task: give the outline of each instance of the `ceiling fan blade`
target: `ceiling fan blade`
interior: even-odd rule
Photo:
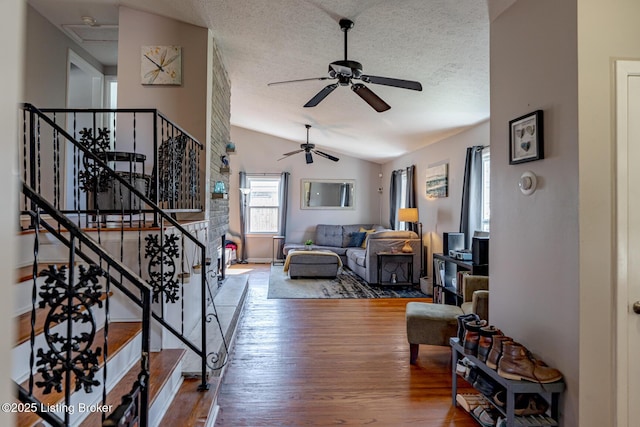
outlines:
[[[305,150],[303,149],[302,148],[297,150],[289,152],[283,154],[283,156],[287,156],[299,153],[300,152]]]
[[[391,107],[367,87],[364,85],[359,83],[352,85],[351,89],[366,102],[373,108],[378,112],[383,112],[390,109]]]
[[[313,160],[311,152],[307,152],[305,153],[306,159],[306,163],[308,164],[313,163]]]
[[[283,154],[283,157],[279,159],[278,160],[278,161],[288,157],[290,156],[301,152],[305,150],[301,149],[299,150],[298,150],[290,152]]]
[[[330,77],[319,77],[315,78],[310,78],[293,80],[274,82],[268,83],[268,86],[291,83],[309,81],[325,80],[329,80],[333,78]]]
[[[339,158],[333,156],[327,153],[317,150],[311,150],[316,154],[326,158],[335,162],[339,161]]]
[[[364,82],[389,86],[420,91],[422,91],[422,86],[420,82],[390,78],[377,76],[363,75],[359,78]]]
[[[325,87],[319,92],[309,101],[303,106],[305,107],[314,107],[316,106],[326,97],[334,90],[338,87],[338,83],[334,83],[329,85]]]

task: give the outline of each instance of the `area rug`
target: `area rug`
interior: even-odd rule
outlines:
[[[336,278],[306,278],[292,279],[283,270],[283,266],[272,266],[269,280],[268,299],[318,299],[393,298],[424,298],[428,297],[417,287],[391,285],[381,286],[368,284],[348,268],[344,267]]]

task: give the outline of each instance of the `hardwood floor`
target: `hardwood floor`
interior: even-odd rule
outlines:
[[[218,401],[221,409],[215,426],[276,426],[355,425],[371,424],[383,426],[416,425],[431,427],[458,426],[478,426],[464,410],[451,406],[450,350],[444,347],[422,346],[417,364],[409,365],[409,348],[406,338],[404,314],[407,299],[270,300],[266,298],[270,265],[235,265],[230,272],[250,274],[248,299],[238,331],[230,362],[220,387]]]

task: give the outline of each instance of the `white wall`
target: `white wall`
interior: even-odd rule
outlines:
[[[118,83],[118,108],[156,108],[172,121],[194,137],[208,149],[207,106],[209,101],[208,70],[210,33],[206,28],[199,27],[157,15],[120,6],[119,20],[118,61],[117,75]],[[141,47],[149,45],[176,45],[182,47],[182,84],[178,86],[141,85]],[[138,151],[147,154],[148,160],[153,154],[152,124],[145,115],[139,115],[137,129]],[[208,165],[203,151],[201,155],[201,182],[206,183]],[[124,122],[120,121],[119,135],[124,135],[128,132],[122,129]],[[202,200],[206,200],[203,187]],[[151,162],[147,161],[147,167],[151,167]]]
[[[427,255],[425,270],[431,278],[433,253],[442,253],[442,232],[459,232],[460,226],[461,202],[464,170],[465,164],[466,148],[475,145],[489,145],[489,122],[487,121],[474,127],[387,163],[383,167],[383,176],[382,180],[383,192],[382,202],[383,224],[388,225],[390,216],[389,205],[389,190],[392,171],[415,165],[418,210],[420,220],[423,224],[423,237]],[[448,163],[449,177],[449,189],[448,198],[426,199],[426,171],[429,166],[443,162]]]
[[[38,107],[49,108],[66,108],[68,49],[71,49],[101,72],[103,71],[102,65],[76,43],[68,37],[30,6],[26,7],[27,15],[24,87],[24,97],[22,101],[31,103]]]
[[[119,22],[118,61],[118,107],[123,108],[156,108],[190,133],[201,142],[205,142],[206,132],[207,78],[208,40],[209,34],[207,29],[156,15],[120,6]],[[182,47],[182,85],[176,86],[142,85],[140,76],[141,58],[141,47],[148,45],[176,45]]]
[[[579,98],[580,234],[581,238],[580,271],[580,427],[614,425],[615,396],[613,368],[614,329],[613,317],[614,291],[614,211],[615,113],[614,70],[613,61],[617,59],[631,59],[640,60],[640,27],[637,20],[640,15],[640,3],[634,0],[618,1],[610,4],[595,0],[578,0],[578,42]]]
[[[68,64],[69,48],[102,73],[102,65],[76,43],[30,6],[26,6],[26,48],[24,52],[24,95],[19,101],[30,103],[40,108],[67,108]],[[52,195],[54,186],[53,171],[50,163],[44,163],[41,172],[41,188],[43,194]],[[43,124],[41,147],[42,159],[53,159],[53,149],[51,128]],[[65,170],[65,159],[63,154],[60,165],[61,170]],[[59,122],[64,124],[64,118],[58,117]]]
[[[69,83],[68,82],[69,92],[68,102],[69,108],[92,108],[92,93],[91,89],[93,84],[93,78],[89,75],[74,65],[72,65],[70,70]]]
[[[314,163],[306,165],[304,154],[298,154],[278,162],[284,153],[296,150],[306,139],[305,129],[301,126],[301,141],[290,141],[238,127],[231,126],[231,139],[236,145],[236,154],[229,157],[231,170],[229,194],[229,209],[230,213],[229,230],[231,235],[240,236],[239,216],[240,194],[238,187],[239,172],[244,171],[248,173],[280,173],[285,171],[290,173],[290,201],[287,226],[287,242],[302,242],[307,239],[313,239],[316,224],[343,224],[380,223],[380,200],[382,195],[378,193],[380,165],[333,152],[319,147],[319,149],[340,158],[338,163],[314,155]],[[302,178],[345,179],[355,179],[356,207],[352,210],[300,210],[300,182]],[[261,237],[247,236],[247,259],[272,259],[272,239],[270,235]],[[313,143],[313,128],[309,139]]]
[[[22,87],[24,24],[23,10],[25,3],[21,0],[7,0],[0,2],[0,26],[4,40],[10,40],[3,52],[4,65],[0,82],[0,130],[4,136],[2,144],[3,156],[0,156],[0,179],[5,185],[0,186],[0,197],[5,203],[0,215],[0,239],[3,243],[0,249],[0,270],[2,274],[1,280],[5,285],[3,298],[0,298],[0,325],[12,325],[13,286],[11,284],[15,282],[15,256],[17,213],[17,187],[18,181],[16,165],[17,117],[16,105],[22,98]],[[0,402],[15,402],[15,391],[10,381],[11,361],[11,351],[14,341],[14,328],[5,326],[0,329],[0,363],[0,377],[2,381],[0,388]],[[0,425],[14,425],[14,414],[3,411],[0,414]]]
[[[578,371],[580,268],[579,258],[578,195],[578,109],[576,1],[520,0],[491,23],[491,137],[492,145],[491,168],[491,219],[490,272],[491,280],[490,321],[508,335],[513,337],[550,365],[561,370],[567,383],[561,406],[562,426],[578,426]],[[508,121],[538,109],[544,110],[544,160],[517,165],[508,165]],[[520,175],[529,169],[539,177],[539,189],[529,197],[522,195],[517,184]],[[596,339],[606,347],[606,335]],[[589,371],[588,375],[600,377],[599,373]]]

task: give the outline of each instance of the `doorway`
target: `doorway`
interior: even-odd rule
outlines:
[[[637,260],[640,249],[640,169],[636,166],[640,160],[640,71],[640,61],[616,61],[616,147],[617,151],[616,176],[616,307],[616,392],[617,426],[635,426],[640,418],[640,407],[637,403],[640,399],[640,366],[637,362],[637,356],[640,352],[640,292],[640,264]]]
[[[67,108],[72,109],[88,108],[93,109],[103,108],[104,74],[69,48],[68,53],[67,80]],[[71,143],[67,143],[65,150],[65,156],[67,160],[65,168],[65,209],[72,210],[86,208],[86,197],[82,194],[73,194],[79,190],[74,187],[73,173],[77,168],[79,161],[77,151]],[[96,116],[97,122],[93,124],[93,119],[90,114],[67,114],[67,131],[78,139],[77,130],[84,128],[102,127],[102,115]]]

